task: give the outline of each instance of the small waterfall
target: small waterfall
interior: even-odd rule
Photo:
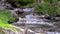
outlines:
[[[39,15],[34,15],[32,14],[33,8],[25,8],[27,9],[23,9],[25,13],[29,13],[26,15],[25,14],[25,18],[23,18],[19,17],[19,22],[18,20],[17,24],[36,24],[47,25],[54,26],[54,23],[51,22],[46,19],[42,18],[44,19],[38,17],[44,17],[44,15],[38,16]],[[46,34],[60,34],[59,32],[52,32],[46,31]]]
[[[24,9],[23,9],[25,16],[25,18],[23,18],[19,17],[19,21],[16,23],[14,24],[20,24],[18,25],[23,24],[31,24],[35,25],[33,24],[45,25],[54,26],[54,23],[49,21],[48,23],[48,20],[43,18],[44,19],[38,17],[44,17],[44,15],[39,16],[37,15],[33,15],[32,13],[34,10],[34,8],[26,8]],[[4,0],[1,0],[0,3],[0,4],[6,8],[10,9],[14,8],[8,3],[4,3]],[[60,33],[55,31],[56,32],[52,32],[46,31],[46,34],[60,34]],[[11,10],[14,15],[16,16],[18,15]],[[15,9],[16,12],[18,9]]]
[[[25,14],[27,14],[27,15],[25,15],[25,18],[21,18],[19,17],[19,21],[17,23],[20,23],[21,24],[21,23],[25,23],[25,24],[47,24],[47,25],[51,25],[51,26],[54,24],[50,23],[44,21],[44,19],[38,18],[39,16],[36,15],[36,16],[35,16],[32,14],[32,11],[34,11],[34,8],[26,8],[22,10],[25,12]],[[44,17],[44,15],[42,15],[40,17]],[[45,19],[47,21],[47,20]],[[27,13],[28,13],[28,14]],[[36,16],[37,16],[37,17]]]

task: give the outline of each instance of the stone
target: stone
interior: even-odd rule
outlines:
[[[2,5],[5,9],[9,9],[13,10],[14,8],[11,6],[12,5],[7,2],[3,2]]]
[[[58,21],[60,21],[60,17],[53,17],[53,20]]]
[[[0,10],[3,10],[6,9],[2,6],[0,6]]]
[[[45,17],[46,19],[51,20],[51,19],[50,15],[49,17]]]

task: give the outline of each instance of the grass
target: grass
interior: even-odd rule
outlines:
[[[0,13],[0,20],[2,20],[6,22],[10,20],[13,21],[14,19],[14,18],[9,10],[1,10]]]
[[[9,10],[0,10],[0,27],[12,30],[12,31],[16,32],[18,30],[16,28],[12,27],[14,25],[8,24],[9,19],[11,21],[12,21],[16,20],[15,19]]]
[[[36,7],[36,12],[42,13],[41,12],[45,14],[47,14],[51,16],[56,16],[58,13],[60,16],[60,7],[58,6],[59,4],[53,7],[49,2],[44,2],[40,3],[40,5]]]

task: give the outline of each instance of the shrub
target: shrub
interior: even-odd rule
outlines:
[[[7,22],[10,21],[14,22],[15,19],[9,10],[0,10],[0,20]]]
[[[48,2],[43,2],[41,3],[40,4],[40,5],[36,7],[36,11],[40,13],[43,12],[41,13],[47,14],[51,16],[55,16],[59,14],[60,12],[60,8],[59,8],[57,4],[56,6],[56,2],[54,6],[52,6],[52,4]]]
[[[14,6],[13,7],[15,6],[16,7],[26,6],[26,5],[34,3],[35,0],[5,0],[5,1],[10,3]]]

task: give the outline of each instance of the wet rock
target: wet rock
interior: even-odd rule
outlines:
[[[57,30],[54,29],[50,29],[47,31],[53,32]]]
[[[58,14],[54,17],[60,17],[60,15]]]
[[[49,16],[44,18],[47,18],[45,19],[51,20],[51,17]]]
[[[25,16],[24,11],[22,10],[23,11],[19,10],[15,12],[17,13],[19,17],[24,18]]]
[[[31,14],[34,10],[34,8],[26,8],[24,9],[23,10],[25,15],[27,15]]]
[[[53,17],[53,20],[58,21],[60,21],[60,17]]]
[[[50,20],[51,20],[52,17],[47,14],[46,13],[44,18]]]
[[[23,14],[24,12],[23,11],[19,11],[19,10],[15,12],[18,14]]]
[[[49,20],[60,21],[60,19],[59,15],[52,17],[54,16],[45,15],[45,17],[44,18]]]
[[[2,5],[5,9],[9,9],[13,10],[14,8],[11,6],[12,5],[7,2],[3,2]]]
[[[36,34],[32,32],[31,32],[27,32],[27,34]]]
[[[14,23],[15,22],[19,21],[18,17],[17,19],[16,17],[15,19]]]
[[[18,8],[14,8],[14,10],[11,10],[12,14],[16,16],[17,17],[19,17],[24,18],[25,16],[24,11],[22,9]]]

